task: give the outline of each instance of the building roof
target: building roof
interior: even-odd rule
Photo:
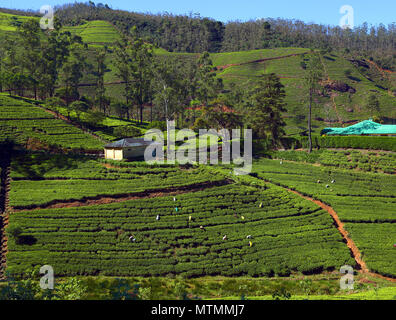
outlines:
[[[160,142],[152,141],[145,141],[144,138],[125,138],[120,140],[119,140],[109,144],[105,145],[104,148],[116,148],[135,147],[147,146],[154,143],[160,144],[158,143]]]
[[[366,120],[345,128],[326,128],[322,130],[321,134],[332,135],[362,135],[366,134],[375,135],[388,134],[392,134],[396,135],[396,125],[384,125],[374,122],[370,120]]]

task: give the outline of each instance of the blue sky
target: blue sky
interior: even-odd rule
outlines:
[[[354,21],[356,26],[366,21],[370,24],[389,23],[396,22],[396,0],[380,0],[376,1],[360,0],[248,0],[196,0],[194,1],[182,0],[103,0],[93,2],[98,3],[106,3],[114,9],[122,9],[130,11],[155,13],[166,12],[177,14],[185,14],[190,12],[199,13],[203,16],[212,18],[226,22],[232,20],[240,20],[244,21],[258,18],[277,17],[302,20],[306,22],[311,22],[334,25],[338,25],[342,15],[338,12],[343,5],[351,5],[354,10]],[[34,9],[38,10],[43,4],[56,5],[73,2],[73,0],[0,0],[0,7],[16,8],[21,9]]]

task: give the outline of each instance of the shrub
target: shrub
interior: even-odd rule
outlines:
[[[127,138],[139,136],[142,134],[140,130],[138,128],[131,126],[118,126],[113,129],[113,134],[118,138]]]
[[[19,238],[23,231],[21,227],[17,225],[11,225],[7,227],[7,234],[9,234],[12,239],[17,240]]]
[[[166,122],[164,121],[154,121],[150,123],[147,128],[150,129],[158,129],[162,131],[166,131],[167,129]]]

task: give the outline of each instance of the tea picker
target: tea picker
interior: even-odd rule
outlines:
[[[130,241],[132,242],[136,242],[136,239],[132,234],[129,238]]]
[[[160,219],[160,215],[157,215],[156,218],[157,221],[161,220]]]
[[[227,235],[224,235],[223,238],[223,240],[227,240]]]

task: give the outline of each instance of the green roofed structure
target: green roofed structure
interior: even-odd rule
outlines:
[[[375,122],[371,120],[366,120],[345,128],[326,128],[321,131],[321,135],[387,135],[396,136],[396,125],[383,125]]]

